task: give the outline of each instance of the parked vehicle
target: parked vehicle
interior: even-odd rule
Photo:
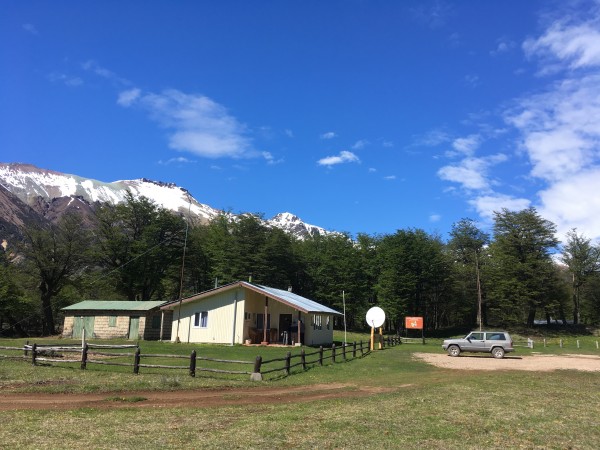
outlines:
[[[454,357],[459,356],[461,352],[486,352],[491,353],[494,358],[503,358],[505,353],[514,352],[513,342],[508,332],[502,331],[474,331],[461,339],[448,339],[443,341],[442,347],[449,355]]]

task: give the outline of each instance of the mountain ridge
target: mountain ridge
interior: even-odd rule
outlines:
[[[179,214],[187,215],[199,222],[205,224],[221,214],[234,215],[201,203],[186,189],[170,182],[156,181],[145,178],[107,182],[40,168],[28,163],[0,163],[0,203],[2,210],[0,217],[0,232],[10,230],[9,235],[14,235],[16,230],[24,225],[26,217],[31,221],[33,215],[39,215],[38,220],[54,222],[67,211],[77,210],[86,214],[93,214],[94,204],[107,203],[115,204],[124,202],[128,191],[136,197],[143,196],[160,206]],[[277,213],[272,219],[263,220],[266,225],[279,228],[301,240],[312,236],[332,234],[323,228],[303,222],[298,216],[288,212]]]

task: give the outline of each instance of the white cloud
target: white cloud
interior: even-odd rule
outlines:
[[[480,85],[480,79],[479,75],[475,74],[469,74],[464,77],[464,79],[465,83],[471,87],[475,88],[476,87]]]
[[[560,181],[551,185],[539,193],[542,205],[539,210],[540,214],[547,219],[553,221],[556,225],[560,235],[565,235],[570,229],[575,228],[580,232],[590,237],[596,238],[600,236],[600,196],[600,167],[595,167],[591,169],[581,172],[577,176]]]
[[[89,71],[101,77],[117,83],[121,85],[130,85],[131,83],[127,80],[118,76],[113,72],[99,65],[95,60],[89,60],[81,64],[81,66],[84,70]]]
[[[330,166],[339,164],[356,162],[360,162],[360,159],[353,153],[349,151],[342,151],[336,156],[330,156],[320,159],[317,164],[325,166]]]
[[[326,132],[320,135],[320,138],[326,140],[332,139],[338,136],[337,135],[335,132],[331,131],[330,132]]]
[[[488,220],[493,219],[493,213],[501,210],[505,208],[512,211],[520,211],[529,207],[531,203],[530,200],[522,198],[515,198],[507,195],[494,193],[495,194],[477,196],[469,201],[469,202],[476,210],[480,216]]]
[[[429,217],[429,221],[435,223],[440,221],[442,216],[438,214],[431,214]]]
[[[82,85],[84,82],[80,77],[68,75],[63,73],[53,72],[48,75],[48,79],[53,82],[58,82],[63,83],[67,86],[72,87],[76,87]]]
[[[495,49],[491,51],[490,50],[490,55],[495,56],[497,56],[501,54],[506,53],[513,49],[516,45],[515,42],[505,37],[504,37],[497,40],[497,45]]]
[[[269,152],[268,151],[265,151],[261,152],[262,157],[267,161],[267,164],[272,165],[274,165],[282,163],[284,160],[282,159],[276,160],[273,155]]]
[[[352,145],[352,149],[358,150],[361,149],[370,144],[370,142],[369,141],[365,139],[360,139],[362,140],[359,140]]]
[[[131,106],[141,95],[141,90],[137,88],[133,88],[122,92],[118,95],[117,103],[122,106],[127,107]]]
[[[413,142],[410,146],[421,146],[434,147],[451,141],[452,137],[445,130],[439,129],[434,129],[429,131],[423,135],[413,137]]]
[[[390,181],[395,180],[397,179],[396,175],[390,175],[388,176],[384,176],[383,179],[386,180]]]
[[[184,164],[195,163],[197,162],[184,157],[175,157],[169,159],[165,161],[161,160],[158,161],[158,164],[163,165],[168,165],[176,163],[180,164]]]
[[[486,157],[468,157],[459,162],[459,164],[445,166],[439,169],[437,173],[440,178],[447,181],[455,182],[461,184],[464,189],[471,190],[482,190],[486,191],[490,189],[491,183],[488,177],[489,168],[496,164],[507,160],[507,156],[503,154],[497,154]]]
[[[596,17],[593,21],[577,24],[571,24],[566,21],[557,21],[539,38],[526,40],[523,44],[523,49],[528,57],[536,56],[549,60],[557,60],[562,63],[566,63],[570,69],[600,65],[600,32]],[[558,67],[551,65],[545,67],[543,73]]]
[[[34,25],[30,23],[27,23],[22,26],[24,30],[34,35],[39,35],[39,33],[37,29]]]
[[[290,138],[294,138],[294,134],[292,130],[290,129],[285,129],[284,132],[285,135]]]
[[[262,156],[259,152],[255,151],[247,134],[247,128],[228,112],[226,108],[206,96],[195,94],[187,94],[177,90],[166,90],[159,94],[151,93],[142,93],[133,89],[128,91],[121,92],[117,101],[123,107],[135,106],[146,110],[152,119],[168,131],[169,147],[176,150],[189,152],[199,156],[210,158],[219,158],[226,157],[237,158]]]
[[[468,156],[473,155],[475,151],[479,146],[482,138],[478,135],[474,134],[464,138],[458,138],[453,141],[452,145],[455,150],[463,154]]]

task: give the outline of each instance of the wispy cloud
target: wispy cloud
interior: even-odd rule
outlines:
[[[334,156],[329,156],[321,159],[317,161],[317,165],[327,166],[331,166],[340,164],[351,163],[357,163],[361,160],[353,153],[349,151],[341,151],[338,155]]]
[[[498,39],[496,48],[490,51],[490,55],[494,56],[498,56],[502,54],[507,53],[514,49],[516,46],[515,42],[505,37],[501,37],[503,38]]]
[[[383,179],[386,180],[390,181],[395,180],[397,179],[396,175],[391,175],[387,176],[384,176]]]
[[[180,164],[178,165],[195,163],[198,161],[187,159],[189,158],[181,157],[176,157],[165,160],[167,161],[159,160],[158,163],[159,165],[163,165]]]
[[[451,141],[452,139],[451,135],[445,130],[441,129],[434,129],[425,133],[425,134],[413,136],[413,143],[409,146],[414,147],[424,146],[429,147],[435,147],[440,145]]]
[[[264,152],[261,152],[262,157],[266,160],[268,165],[274,165],[279,164],[284,162],[284,158],[279,159],[275,159],[275,158],[271,153],[267,151],[262,151]]]
[[[124,107],[136,107],[145,110],[154,121],[167,130],[168,135],[169,147],[175,150],[186,151],[201,157],[212,158],[240,158],[265,156],[253,148],[252,142],[248,135],[247,127],[230,114],[225,107],[205,96],[197,94],[187,94],[177,90],[167,90],[160,93],[145,93],[135,88],[119,93],[117,103]]]
[[[419,3],[418,6],[411,9],[410,12],[412,16],[417,22],[425,25],[431,28],[438,28],[444,26],[449,18],[454,14],[453,4],[440,0],[432,2]]]
[[[94,60],[89,60],[81,64],[81,66],[84,70],[91,72],[101,77],[114,82],[120,85],[131,85],[131,82],[128,80],[119,76],[112,71],[104,67],[99,64]]]
[[[430,214],[429,219],[430,222],[435,223],[440,221],[442,217],[440,214],[437,214],[433,213],[435,214]]]
[[[22,25],[23,29],[29,33],[37,36],[39,33],[37,29],[34,25],[30,23],[27,23]]]
[[[369,145],[370,143],[369,141],[365,139],[362,139],[357,141],[352,145],[352,149],[357,150],[361,149]]]
[[[469,86],[473,88],[477,87],[481,84],[479,75],[477,74],[467,74],[464,78],[465,83]]]
[[[327,140],[332,139],[338,136],[335,132],[331,131],[323,133],[320,136],[321,139]]]
[[[48,74],[47,78],[52,82],[56,82],[65,84],[66,86],[73,87],[81,86],[85,82],[79,77],[57,72],[53,72]]]

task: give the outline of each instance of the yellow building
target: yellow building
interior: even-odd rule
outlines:
[[[282,344],[329,345],[333,343],[333,317],[342,314],[313,300],[308,299],[289,291],[238,281],[181,300],[166,304],[160,308],[163,312],[172,314],[171,340],[184,342],[230,344]],[[161,334],[166,335],[167,330],[163,329]]]

